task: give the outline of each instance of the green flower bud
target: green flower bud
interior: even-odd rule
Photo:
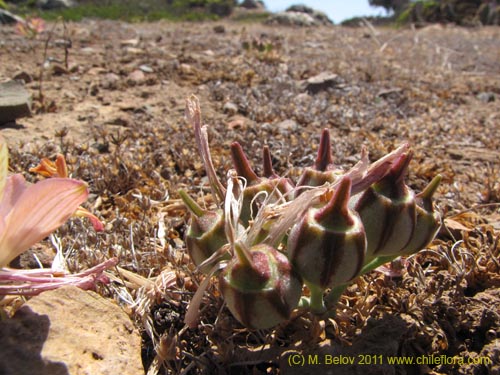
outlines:
[[[402,251],[402,255],[410,255],[422,249],[432,241],[439,230],[441,223],[440,214],[433,209],[432,197],[437,189],[442,178],[441,175],[437,175],[421,193],[417,194],[415,198],[417,206],[416,209],[416,224],[415,229],[411,237],[409,242]]]
[[[287,249],[291,261],[297,271],[305,281],[307,285],[311,284],[322,289],[345,283],[356,277],[363,266],[366,248],[366,238],[362,223],[357,213],[347,207],[350,196],[351,180],[345,176],[340,182],[334,192],[328,191],[325,195],[326,204],[322,207],[312,207],[307,211],[302,220],[293,226],[288,238]]]
[[[333,160],[331,148],[330,134],[328,129],[323,129],[320,140],[317,157],[314,166],[305,168],[297,183],[297,187],[304,186],[321,186],[327,183],[333,182],[343,175],[343,171],[333,164]],[[303,189],[298,189],[296,195],[299,196]]]
[[[364,191],[353,197],[350,204],[352,208],[359,213],[366,232],[367,242],[367,261],[379,256],[387,256],[398,255],[409,243],[415,229],[416,221],[416,208],[414,192],[405,185],[404,180],[411,157],[411,153],[405,153],[395,161],[387,175]]]
[[[302,286],[301,280],[293,270],[286,256],[267,244],[260,244],[246,250],[239,245],[235,245],[236,255],[229,263],[219,276],[220,290],[229,309],[236,319],[248,328],[259,329],[270,328],[288,319],[292,311],[297,305],[301,294]]]
[[[228,243],[225,234],[224,225],[225,227],[223,211],[219,209],[215,211],[209,211],[202,208],[185,192],[182,189],[179,193],[184,203],[191,213],[191,221],[187,231],[185,240],[188,253],[194,264],[199,266],[223,246]],[[200,268],[201,272],[208,273],[211,267],[209,264]]]

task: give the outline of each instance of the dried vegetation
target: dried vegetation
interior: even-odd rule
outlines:
[[[500,372],[500,251],[499,170],[500,30],[496,28],[469,29],[433,26],[418,30],[324,28],[294,29],[223,23],[216,33],[213,24],[127,24],[99,20],[67,25],[72,42],[67,69],[62,64],[64,52],[52,38],[46,54],[53,58],[44,73],[43,99],[35,97],[35,115],[1,131],[11,146],[11,170],[24,173],[43,157],[54,157],[57,152],[65,153],[72,176],[87,181],[93,194],[87,206],[106,223],[105,233],[95,233],[78,220],[73,220],[57,232],[74,271],[88,268],[107,258],[117,255],[120,268],[111,272],[114,282],[99,292],[122,303],[144,333],[143,364],[164,373],[196,374],[216,372],[222,374],[299,373],[286,362],[290,352],[405,356],[436,355],[491,358],[492,364],[399,366],[375,365],[362,368],[362,372],[409,374],[483,374]],[[403,267],[402,277],[391,278],[375,271],[361,278],[345,291],[335,318],[324,320],[298,311],[289,322],[269,331],[250,331],[240,326],[224,307],[216,286],[210,283],[202,307],[202,321],[197,329],[183,328],[185,309],[202,278],[187,260],[183,238],[188,216],[176,193],[181,187],[209,208],[212,203],[205,174],[193,140],[193,133],[183,118],[184,98],[193,92],[200,98],[205,121],[208,125],[214,162],[222,178],[230,164],[229,143],[237,139],[258,167],[262,145],[270,145],[276,172],[295,178],[303,166],[312,164],[321,128],[330,128],[337,165],[348,168],[358,159],[362,144],[368,147],[373,161],[407,140],[415,149],[408,184],[418,192],[438,172],[445,177],[435,199],[445,221],[439,237],[425,250],[391,267]],[[0,79],[10,78],[22,72],[38,77],[45,36],[29,41],[15,34],[14,28],[0,28]],[[338,75],[331,85],[313,93],[305,91],[305,80],[324,72]],[[356,374],[360,368],[345,366],[328,370]],[[26,85],[37,95],[40,82],[36,79]],[[318,365],[300,369],[301,373],[318,372]],[[48,241],[38,252],[51,252]]]

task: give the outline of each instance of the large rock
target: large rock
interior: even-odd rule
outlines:
[[[319,23],[325,25],[329,25],[333,24],[333,23],[325,13],[304,5],[293,5],[286,9],[287,12],[294,12],[305,13],[310,15]]]
[[[18,118],[30,116],[31,112],[31,96],[21,83],[17,81],[7,81],[9,82],[0,83],[0,125],[13,122]]]
[[[23,20],[22,18],[4,9],[0,9],[0,25],[3,24],[14,24],[18,22],[22,22]]]
[[[93,292],[84,291],[75,287],[64,287],[57,290],[45,292],[29,301],[15,313],[11,319],[0,322],[1,349],[0,354],[0,375],[88,375],[92,374],[107,375],[144,375],[144,370],[141,363],[141,339],[128,316],[119,306]]]
[[[269,19],[266,23],[272,24],[276,24],[288,26],[317,26],[320,24],[312,16],[306,13],[296,12],[280,12],[273,15]]]
[[[332,25],[333,23],[324,12],[318,11],[306,6],[302,5],[295,5],[290,7],[284,12],[280,12],[272,16],[267,22],[271,24],[276,24],[292,26],[311,26],[328,25]]]

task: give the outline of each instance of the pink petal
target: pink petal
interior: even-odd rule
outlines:
[[[83,207],[79,207],[75,213],[75,216],[88,218],[92,225],[95,231],[98,232],[104,231],[104,226],[102,222],[94,215],[89,211]]]
[[[5,218],[5,226],[0,234],[0,267],[7,265],[10,261],[36,243],[44,238],[67,221],[70,216],[75,212],[79,205],[87,199],[88,191],[84,182],[65,178],[52,178],[39,182],[28,187],[15,199],[10,212]],[[11,196],[16,196],[16,192],[12,192]]]
[[[5,185],[7,181],[8,167],[8,148],[6,143],[3,137],[0,134],[0,201],[2,197]]]
[[[3,192],[3,196],[0,205],[0,217],[6,218],[9,213],[15,205],[19,198],[25,191],[28,187],[28,186],[24,178],[21,174],[16,174],[7,178],[6,184]]]

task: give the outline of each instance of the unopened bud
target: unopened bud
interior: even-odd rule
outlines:
[[[231,152],[235,169],[238,175],[246,179],[247,184],[243,192],[243,199],[240,217],[243,225],[247,227],[250,220],[254,219],[260,207],[264,201],[271,203],[275,202],[281,199],[286,200],[286,196],[293,188],[289,180],[280,177],[275,174],[270,165],[270,156],[268,150],[264,149],[264,171],[268,176],[263,178],[258,176],[252,168],[241,146],[238,142],[234,142],[231,146]]]
[[[235,248],[236,254],[219,276],[219,283],[222,295],[229,309],[236,319],[248,328],[259,329],[270,328],[288,319],[292,311],[297,305],[301,294],[302,286],[301,280],[293,270],[287,257],[269,245],[261,244],[254,246],[247,251],[236,243]]]
[[[300,275],[308,284],[312,284],[323,289],[344,283],[356,277],[363,266],[366,248],[366,239],[363,225],[357,213],[347,207],[350,196],[351,180],[345,176],[340,182],[333,194],[329,191],[325,193],[326,205],[320,208],[314,207],[310,208],[300,222],[293,226],[288,238],[288,252],[292,263]]]
[[[333,164],[333,160],[331,148],[330,134],[328,129],[323,129],[320,140],[317,157],[314,166],[305,168],[297,183],[297,187],[306,186],[313,186],[311,187],[321,186],[327,183],[333,182],[343,175],[343,171]],[[298,196],[303,191],[298,188],[296,195]]]
[[[376,257],[398,255],[409,243],[415,229],[416,221],[416,208],[414,192],[405,185],[404,180],[411,157],[411,153],[404,153],[392,166],[388,174],[379,181],[373,184],[367,189],[352,198],[351,205],[359,214],[365,228],[367,240],[367,252],[366,256],[368,261]]]
[[[185,240],[188,253],[193,262],[196,266],[200,266],[205,261],[209,258],[218,250],[228,242],[225,235],[224,224],[225,226],[223,211],[219,209],[215,211],[209,211],[202,208],[185,192],[182,190],[178,193],[191,214],[191,221],[186,236]],[[210,265],[200,267],[200,269],[203,273],[207,273],[210,269]]]
[[[410,255],[422,249],[430,243],[434,238],[440,227],[441,221],[439,213],[434,210],[432,199],[433,195],[437,189],[442,178],[442,175],[437,175],[421,193],[417,194],[415,198],[417,206],[416,207],[416,225],[412,237],[402,252],[403,255]]]

